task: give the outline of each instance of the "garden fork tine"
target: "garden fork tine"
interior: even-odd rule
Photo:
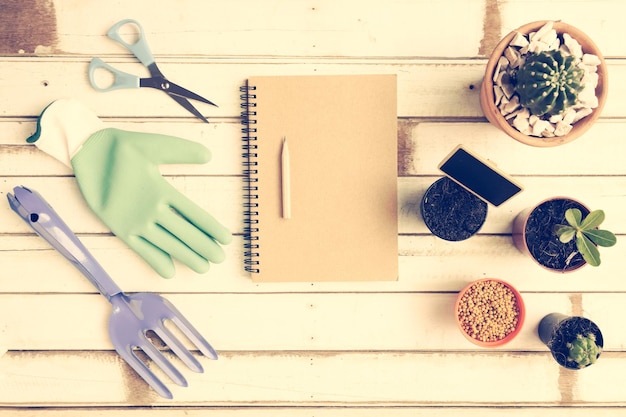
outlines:
[[[117,350],[118,353],[131,367],[138,374],[160,395],[165,398],[172,399],[173,397],[172,393],[166,386],[149,368],[137,355],[137,353],[131,348],[129,347],[123,350]],[[182,380],[176,381],[170,376],[177,384],[186,387],[187,383],[184,377],[177,371],[175,371]]]
[[[209,343],[181,313],[177,310],[175,306],[165,299],[165,301],[173,314],[169,318],[183,333],[204,355],[212,359],[217,359],[218,357],[217,353]],[[200,365],[200,373],[202,369]]]
[[[154,331],[169,348],[191,369],[197,372],[203,372],[203,368],[199,362],[192,354],[171,332],[165,327],[164,327]]]
[[[161,369],[169,378],[177,384],[184,387],[188,386],[187,382],[183,375],[178,370],[164,355],[161,351],[154,346],[148,339],[146,344],[139,347],[161,368]]]

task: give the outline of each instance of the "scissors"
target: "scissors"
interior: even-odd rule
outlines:
[[[207,119],[189,102],[187,98],[206,103],[218,107],[213,102],[170,81],[162,74],[157,65],[145,39],[143,28],[135,19],[125,19],[117,23],[107,32],[107,36],[121,44],[131,52],[149,70],[151,77],[143,78],[118,70],[107,64],[101,58],[93,58],[89,66],[89,79],[93,88],[102,92],[125,88],[139,88],[146,87],[158,89],[166,93],[176,102],[195,116],[208,123]],[[123,40],[119,33],[120,28],[127,24],[135,24],[139,29],[139,36],[136,42],[131,44]],[[112,84],[105,87],[99,86],[95,80],[95,72],[99,69],[103,69],[113,74],[114,79]]]

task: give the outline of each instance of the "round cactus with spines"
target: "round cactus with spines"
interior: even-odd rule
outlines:
[[[576,60],[573,56],[565,54],[559,50],[554,50],[529,55],[517,71],[515,90],[519,97],[521,105],[529,109],[531,113],[537,116],[550,116],[560,114],[577,103],[578,94],[585,88],[582,82],[584,70],[578,66]]]
[[[583,368],[592,364],[595,363],[602,350],[602,348],[596,345],[596,339],[594,334],[591,333],[586,336],[579,334],[573,342],[567,344],[569,351],[569,356],[567,360],[570,362],[575,362],[579,368]]]

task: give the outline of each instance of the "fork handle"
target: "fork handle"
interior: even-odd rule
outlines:
[[[122,292],[122,291],[62,219],[38,192],[23,187],[14,187],[15,195],[9,197],[11,208],[19,214],[22,219],[32,227],[34,231],[48,242],[59,252],[83,273],[98,290],[104,296],[110,301],[112,297]]]

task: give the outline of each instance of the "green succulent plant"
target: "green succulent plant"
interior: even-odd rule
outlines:
[[[554,230],[562,243],[567,243],[574,239],[577,249],[581,254],[586,262],[592,266],[596,266],[600,265],[600,254],[597,246],[608,247],[615,245],[617,240],[615,235],[611,232],[607,230],[601,230],[597,228],[605,220],[605,213],[601,210],[595,210],[590,212],[584,219],[580,210],[573,208],[565,211],[565,218],[568,224],[566,225],[557,225]]]
[[[602,348],[596,344],[596,338],[594,334],[590,333],[585,336],[578,334],[574,341],[566,344],[566,345],[569,350],[569,355],[567,360],[570,362],[575,362],[579,368],[583,368],[596,362],[602,350]]]
[[[537,116],[560,114],[577,103],[578,95],[584,88],[582,81],[584,74],[584,70],[577,66],[576,60],[573,56],[565,54],[559,50],[555,50],[533,54],[529,54],[525,61],[518,70],[515,76],[516,81],[515,90],[519,97],[521,105],[529,109],[531,113]]]

